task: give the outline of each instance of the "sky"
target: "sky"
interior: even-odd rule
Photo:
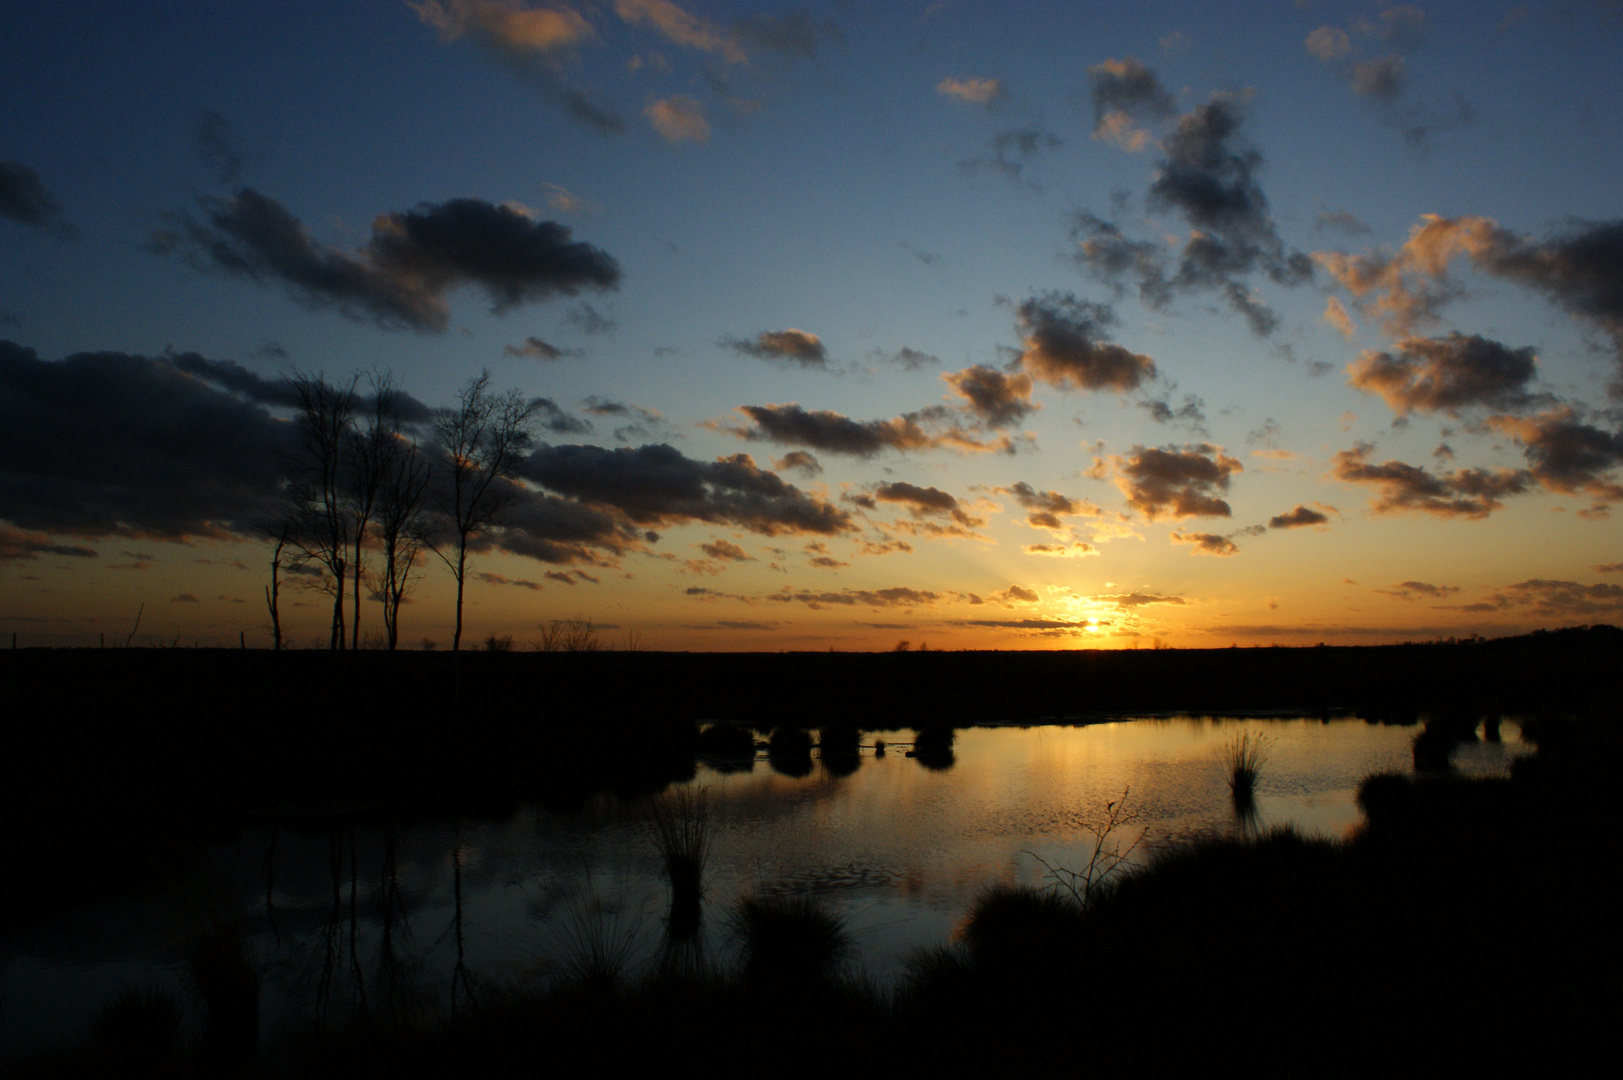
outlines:
[[[268,645],[269,525],[285,514],[291,378],[391,375],[417,408],[405,434],[432,456],[432,418],[477,377],[541,402],[508,513],[477,539],[467,581],[466,636],[533,643],[552,619],[591,619],[606,646],[685,650],[1022,649],[1354,644],[1504,634],[1623,618],[1623,3],[911,4],[472,0],[170,5],[111,1],[0,10],[0,527],[0,630],[25,645]],[[404,647],[449,647],[455,588],[444,563],[426,553],[400,621]],[[281,613],[291,645],[325,646],[331,609],[313,573],[285,576]],[[361,638],[379,640],[381,604],[362,600]]]

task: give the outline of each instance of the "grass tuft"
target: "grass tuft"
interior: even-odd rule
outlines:
[[[813,896],[782,895],[743,899],[733,915],[732,929],[741,949],[745,977],[751,981],[788,984],[827,984],[840,975],[852,956],[853,943],[842,918]]]
[[[1236,806],[1242,808],[1254,805],[1255,787],[1268,752],[1274,740],[1255,731],[1248,730],[1230,738],[1226,746],[1225,754],[1231,792]]]
[[[704,874],[710,858],[713,842],[707,790],[701,787],[683,786],[665,792],[655,798],[651,806],[651,817],[666,874],[672,890],[670,924],[673,935],[684,938],[697,931]]]

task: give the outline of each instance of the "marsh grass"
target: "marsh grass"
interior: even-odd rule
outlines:
[[[854,944],[843,918],[814,896],[794,894],[742,899],[731,918],[731,930],[740,950],[745,978],[749,981],[803,985],[826,984],[841,975],[853,957]]]
[[[679,939],[691,938],[699,930],[704,875],[711,855],[713,839],[707,790],[701,787],[683,786],[662,793],[652,801],[650,815],[666,875],[671,887],[671,899],[668,930],[671,937]]]
[[[1255,786],[1270,749],[1276,740],[1255,731],[1248,730],[1229,738],[1225,748],[1225,758],[1229,785],[1235,806],[1242,811],[1255,806]]]

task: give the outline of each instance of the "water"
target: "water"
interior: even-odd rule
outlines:
[[[729,958],[727,915],[742,895],[816,893],[847,920],[864,968],[880,980],[896,976],[913,950],[949,941],[977,893],[994,882],[1045,884],[1050,867],[1080,871],[1088,864],[1114,801],[1128,817],[1104,838],[1104,846],[1140,862],[1159,847],[1288,823],[1306,833],[1337,837],[1358,826],[1355,786],[1372,771],[1409,771],[1414,728],[1372,726],[1355,720],[1175,718],[1059,726],[960,729],[949,768],[930,768],[905,755],[910,732],[881,733],[891,743],[880,756],[866,735],[862,760],[845,776],[818,764],[802,779],[779,774],[763,759],[744,772],[701,766],[692,784],[706,789],[714,838],[699,939],[709,956]],[[71,1031],[121,986],[180,986],[176,941],[208,921],[201,911],[240,912],[250,953],[264,973],[266,1029],[305,1024],[321,1009],[334,1016],[363,999],[374,1009],[403,989],[441,1010],[508,984],[550,979],[590,952],[622,955],[630,970],[650,962],[661,947],[668,894],[644,801],[604,795],[569,816],[527,807],[508,820],[433,821],[400,825],[358,820],[289,821],[249,832],[215,854],[216,869],[166,896],[106,902],[0,936],[0,1044],[8,1048]],[[1272,740],[1257,789],[1255,819],[1242,820],[1231,805],[1222,758],[1227,739],[1249,728]],[[1457,769],[1491,775],[1524,750],[1516,724],[1506,724],[1503,744],[1479,743],[1456,750]]]

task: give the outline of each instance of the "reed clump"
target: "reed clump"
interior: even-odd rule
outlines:
[[[1274,740],[1257,732],[1248,730],[1230,738],[1226,745],[1225,756],[1231,792],[1235,805],[1243,808],[1254,804],[1255,786]]]
[[[697,903],[702,894],[704,873],[711,855],[713,839],[708,792],[704,787],[682,786],[661,794],[652,803],[651,816],[665,871],[672,889],[673,905],[680,901]]]

